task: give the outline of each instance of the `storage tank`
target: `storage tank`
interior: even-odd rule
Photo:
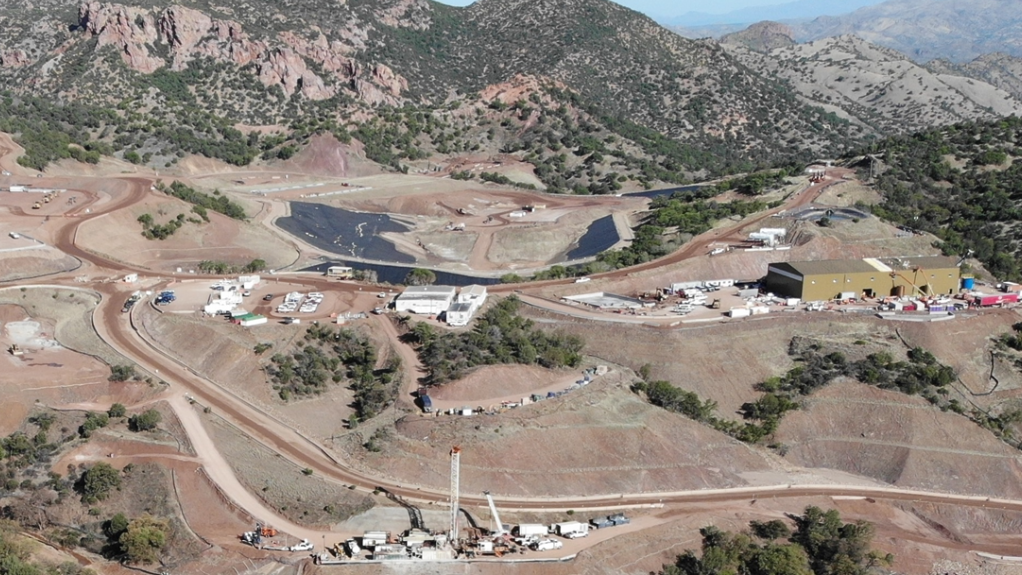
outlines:
[[[961,287],[966,290],[970,290],[974,289],[975,285],[975,279],[971,277],[963,277],[961,283]]]

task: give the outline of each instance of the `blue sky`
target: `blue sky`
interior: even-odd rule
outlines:
[[[644,0],[613,0],[618,3],[646,14],[652,17],[674,17],[691,12],[711,14],[721,14],[748,8],[782,5],[791,2],[791,0]],[[862,5],[877,3],[881,0],[846,0],[849,5],[849,12]],[[474,0],[437,0],[446,4],[462,6],[471,4]]]

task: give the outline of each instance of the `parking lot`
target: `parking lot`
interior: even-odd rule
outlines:
[[[370,312],[384,300],[375,299],[376,293],[367,291],[361,292],[335,291],[325,290],[321,293],[317,293],[306,286],[265,278],[251,290],[249,295],[243,297],[237,308],[279,320],[289,317],[297,318],[304,322],[313,320],[328,321],[347,313]],[[175,299],[157,307],[164,313],[194,314],[202,318],[207,303],[217,298],[220,292],[213,289],[214,281],[186,280],[167,285],[148,296],[148,301],[154,301],[162,291],[170,290],[174,291]],[[284,304],[289,294],[300,294],[300,298],[292,297],[292,307]]]

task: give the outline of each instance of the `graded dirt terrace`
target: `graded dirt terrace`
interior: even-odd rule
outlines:
[[[298,258],[298,253],[289,245],[260,226],[232,219],[209,210],[210,223],[186,223],[169,238],[149,240],[142,236],[143,227],[137,220],[142,214],[150,214],[157,224],[165,224],[179,214],[185,214],[185,218],[198,218],[191,211],[191,204],[166,196],[158,195],[154,192],[132,206],[91,220],[80,227],[77,240],[80,245],[89,250],[121,262],[156,271],[197,270],[197,264],[203,260],[223,261],[239,267],[255,259],[264,259],[269,269],[286,266]]]
[[[49,405],[84,402],[102,402],[113,398],[124,399],[132,398],[140,390],[133,384],[107,382],[110,372],[107,366],[94,358],[75,352],[60,345],[54,337],[54,322],[30,317],[22,306],[0,304],[0,372],[5,373],[3,389],[4,399],[0,404],[0,435],[6,435],[18,429],[37,401]],[[8,350],[12,344],[19,346],[25,355],[13,356]]]

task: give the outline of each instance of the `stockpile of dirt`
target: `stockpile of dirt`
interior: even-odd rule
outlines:
[[[1003,443],[989,432],[968,420],[965,416],[941,411],[920,397],[910,396],[853,382],[831,384],[813,394],[805,403],[805,409],[789,413],[783,419],[776,436],[788,460],[801,466],[832,468],[874,478],[894,485],[932,490],[1016,498],[1022,496],[1022,468],[1017,450]]]
[[[617,371],[567,395],[512,410],[499,416],[445,417],[406,416],[396,423],[396,433],[386,440],[381,452],[365,454],[352,445],[353,455],[364,454],[363,464],[377,472],[425,487],[445,489],[449,480],[448,452],[453,444],[462,446],[462,489],[467,492],[489,490],[502,495],[589,495],[744,485],[740,473],[768,468],[764,455],[701,424],[648,405],[627,389],[630,379]]]
[[[381,173],[379,165],[364,158],[364,147],[359,141],[354,141],[350,144],[342,144],[331,134],[313,136],[307,145],[293,158],[285,162],[279,163],[279,168],[296,171],[305,174],[312,174],[341,177],[361,177]]]
[[[153,193],[135,205],[86,222],[79,229],[76,242],[84,248],[122,262],[157,270],[173,270],[179,267],[194,269],[201,260],[223,261],[236,265],[243,265],[255,259],[263,259],[270,270],[290,264],[298,257],[297,250],[262,226],[240,221],[209,211],[210,223],[185,223],[176,233],[163,240],[147,240],[142,235],[142,226],[136,219],[143,214],[150,214],[157,224],[163,224],[181,214],[185,214],[186,218],[197,218],[191,213],[192,205],[177,199]]]

